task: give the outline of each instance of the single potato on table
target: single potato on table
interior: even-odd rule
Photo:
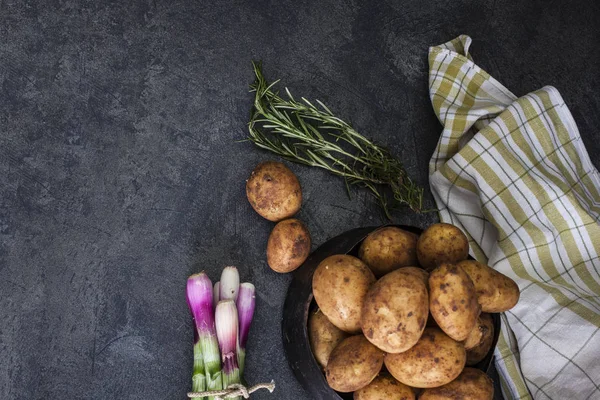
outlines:
[[[484,359],[490,350],[492,346],[494,338],[494,326],[492,316],[486,313],[481,313],[480,320],[481,324],[478,328],[482,331],[482,336],[479,342],[468,350],[467,351],[467,365],[472,366],[478,363]]]
[[[286,166],[282,163],[273,161],[259,163],[252,172],[250,177],[246,183],[246,189],[247,197],[251,205],[258,214],[271,221],[277,222],[295,215],[300,209],[302,201],[302,193],[299,181],[294,173]]]
[[[290,272],[298,268],[306,259],[309,256],[311,247],[311,239],[310,234],[306,226],[298,219],[291,218],[279,222],[274,228],[269,237],[267,247],[267,261],[270,268],[277,272],[282,273]]]
[[[494,393],[492,380],[483,372],[477,369],[467,367],[463,371],[455,380],[445,385],[435,388],[427,389],[420,395],[419,400],[493,400]]]
[[[367,293],[375,281],[375,277],[367,265],[357,258],[349,255],[333,255],[323,260],[314,272],[312,283],[314,298],[320,309],[334,325],[345,332],[354,333],[360,332],[361,326],[362,306]]]
[[[428,271],[432,270],[442,263],[455,263],[464,260],[468,257],[469,249],[468,239],[464,233],[457,227],[453,225],[444,223],[438,223],[430,226],[422,233],[417,242],[417,256],[420,265]]]
[[[376,277],[380,277],[392,271],[402,267],[416,265],[417,261],[416,248],[418,235],[408,232],[396,227],[384,227],[374,231],[367,236],[362,243],[359,250],[359,258],[365,262],[372,270]]]
[[[453,340],[438,328],[426,328],[423,334],[417,343],[407,351],[396,354],[386,354],[384,361],[386,367],[393,377],[406,385],[417,388],[429,388],[441,386],[454,380],[464,368],[466,360],[466,352],[462,344]]]
[[[456,341],[464,341],[475,326],[481,309],[478,303],[474,285],[468,275],[458,265],[444,263],[431,272],[429,279],[429,309],[438,326],[449,336]]]
[[[364,335],[355,335],[344,340],[334,349],[329,358],[325,373],[328,384],[333,389],[340,392],[352,392],[360,389],[368,385],[379,373],[383,364],[384,353],[365,339]]]
[[[429,303],[426,284],[423,275],[417,272],[401,268],[386,275],[377,281],[367,293],[362,306],[361,328],[368,340],[379,348],[389,353],[399,353],[407,350],[417,343],[425,327],[428,314]]]
[[[310,345],[314,356],[317,362],[323,369],[327,366],[330,355],[337,345],[349,336],[346,332],[344,332],[332,324],[323,313],[318,310],[310,314],[308,321],[308,329]]]
[[[460,267],[467,273],[473,282],[482,311],[490,313],[498,313],[507,311],[516,305],[520,296],[520,292],[516,283],[510,278],[486,265],[473,260],[465,260],[456,264]]]
[[[368,385],[354,392],[353,396],[353,400],[414,400],[416,399],[414,390],[398,381],[388,374],[381,374]]]

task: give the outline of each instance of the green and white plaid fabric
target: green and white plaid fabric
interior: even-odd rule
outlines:
[[[458,225],[468,235],[473,257],[517,281],[521,291],[521,298],[517,306],[503,315],[503,328],[495,355],[505,399],[600,399],[600,175],[591,163],[571,114],[557,90],[547,86],[519,99],[473,62],[468,52],[471,39],[467,36],[461,36],[451,42],[429,49],[430,94],[433,107],[444,128],[430,165],[430,184],[443,221]]]

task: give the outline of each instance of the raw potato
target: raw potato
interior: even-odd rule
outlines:
[[[407,350],[417,343],[425,327],[428,314],[429,303],[427,289],[422,275],[413,271],[404,271],[408,268],[401,268],[386,275],[377,281],[368,292],[363,304],[361,326],[364,334],[368,340],[379,348],[389,353],[399,353]]]
[[[375,281],[375,277],[367,265],[357,258],[349,255],[335,255],[327,258],[320,263],[314,273],[312,282],[314,298],[321,310],[334,325],[345,332],[354,333],[360,332],[360,325],[363,303],[368,290]]]
[[[387,374],[377,377],[368,385],[354,392],[353,396],[353,400],[415,400],[415,394],[413,389],[399,382],[391,376]]]
[[[419,388],[429,388],[441,386],[454,380],[464,368],[466,360],[466,352],[462,344],[453,340],[438,328],[426,328],[422,336],[415,346],[402,353],[394,354],[387,354],[384,361],[387,369],[397,380],[409,386]]]
[[[269,237],[267,247],[267,261],[270,268],[279,273],[285,273],[293,271],[301,265],[310,254],[311,244],[311,239],[310,234],[306,226],[299,219],[288,219],[277,223]]]
[[[396,269],[417,264],[416,247],[418,235],[408,232],[396,227],[384,227],[374,231],[367,236],[362,243],[359,250],[359,258],[365,262],[372,270],[376,277],[380,277]]]
[[[467,367],[455,380],[443,386],[431,389],[427,389],[420,395],[419,400],[493,400],[494,391],[492,380],[483,372],[477,369]]]
[[[459,267],[453,264],[444,263],[431,272],[429,279],[429,297],[430,301],[429,306],[430,312],[438,325],[448,336],[457,341],[461,341],[465,340],[476,325],[477,319],[481,311],[480,306],[477,301],[477,297],[473,283],[467,274]]]
[[[472,366],[478,363],[484,359],[490,350],[492,346],[494,338],[494,326],[492,318],[490,314],[482,313],[480,317],[482,324],[480,328],[482,331],[482,338],[480,342],[475,346],[467,351],[467,365]]]
[[[251,205],[257,213],[268,220],[276,222],[292,216],[297,213],[301,206],[302,200],[302,193],[299,181],[292,171],[281,162],[268,161],[258,164],[254,170],[246,183],[246,189],[247,197]]]
[[[499,272],[498,272],[486,265],[473,260],[467,260],[457,263],[469,276],[473,282],[477,293],[479,305],[481,305],[482,311],[490,313],[498,313],[507,311],[516,305],[520,296],[519,288],[513,280]]]
[[[432,270],[442,263],[455,263],[464,260],[468,257],[469,247],[468,240],[464,233],[457,227],[453,225],[444,223],[438,223],[430,226],[420,235],[417,245],[417,255],[420,265],[428,271]]]
[[[322,312],[318,310],[315,312],[310,314],[308,321],[308,330],[310,343],[313,354],[318,364],[324,369],[327,365],[331,353],[338,344],[346,338],[348,337],[348,334],[342,331],[333,325]]]
[[[379,373],[383,363],[384,353],[367,341],[363,335],[356,335],[343,340],[333,351],[330,356],[328,364],[326,368],[326,378],[330,387],[339,392],[352,392],[361,389],[370,383]]]
[[[483,322],[480,317],[479,317],[475,326],[463,342],[463,344],[466,350],[470,350],[476,346],[480,343],[483,337],[483,333],[486,328],[485,327]]]

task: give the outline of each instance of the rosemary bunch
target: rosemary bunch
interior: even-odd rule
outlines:
[[[323,103],[317,100],[315,105],[306,99],[295,100],[286,87],[287,100],[272,89],[278,81],[268,84],[263,75],[260,63],[253,63],[256,78],[250,90],[256,93],[249,123],[249,140],[259,147],[277,154],[290,161],[325,169],[345,179],[348,190],[351,185],[367,188],[378,200],[389,219],[391,209],[406,206],[417,212],[421,212],[422,206],[423,189],[411,180],[401,162],[386,149],[374,143],[354,130],[350,125],[334,115]]]

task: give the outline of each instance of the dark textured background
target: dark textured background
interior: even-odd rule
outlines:
[[[252,80],[251,59],[263,59],[267,78],[282,78],[295,94],[323,100],[341,116],[352,121],[358,130],[391,147],[421,184],[427,186],[427,164],[440,132],[427,93],[427,48],[465,33],[474,37],[474,60],[519,96],[549,83],[559,89],[574,115],[593,161],[599,165],[600,9],[596,1],[394,1],[362,2],[354,0],[300,1],[50,1],[0,0],[0,398],[5,399],[183,399],[190,383],[192,334],[184,292],[187,275],[206,268],[214,279],[224,264],[239,265],[243,279],[254,281],[258,291],[258,313],[250,335],[247,379],[251,382],[277,380],[277,396],[257,394],[256,399],[308,399],[289,371],[280,342],[281,308],[290,277],[270,272],[265,262],[265,244],[272,224],[253,213],[245,198],[244,181],[255,164],[270,157],[249,144],[234,142],[244,137],[251,97],[246,88]],[[382,222],[370,198],[359,192],[349,201],[341,181],[320,171],[292,165],[303,186],[305,201],[299,217],[308,223],[316,245],[350,228]],[[424,225],[435,221],[435,215],[419,216],[406,212],[397,215],[397,223]]]

